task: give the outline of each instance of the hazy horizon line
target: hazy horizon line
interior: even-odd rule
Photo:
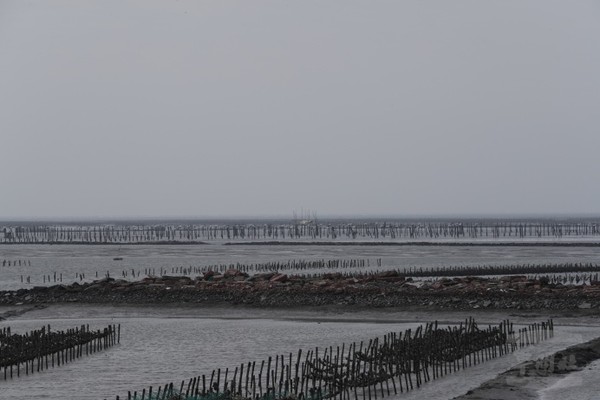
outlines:
[[[242,220],[293,220],[295,214],[260,214],[248,215],[240,214],[218,215],[207,215],[203,216],[195,215],[141,215],[119,216],[12,216],[0,216],[0,223],[15,222],[110,222],[143,221],[181,221]],[[375,213],[339,214],[316,214],[316,219],[326,220],[343,219],[351,220],[370,219],[406,219],[410,220],[419,219],[542,219],[565,218],[600,218],[600,213],[584,213],[453,213],[379,214]],[[303,219],[300,214],[298,219]]]

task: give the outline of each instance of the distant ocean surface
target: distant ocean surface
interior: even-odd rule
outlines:
[[[288,220],[265,219],[261,220],[173,220],[107,221],[0,221],[0,243],[17,244],[35,243],[106,244],[197,243],[202,242],[221,243],[276,242],[286,241],[303,242],[443,242],[495,241],[500,242],[523,241],[591,241],[600,239],[600,219],[567,218],[559,219],[496,219],[491,218],[441,219],[321,219],[305,217]]]
[[[350,245],[346,246],[326,245],[319,246],[305,245],[242,245],[230,246],[215,244],[209,245],[6,245],[0,246],[0,290],[14,289],[61,283],[88,282],[102,278],[108,273],[111,277],[131,280],[144,278],[147,274],[160,275],[181,275],[197,276],[203,268],[222,265],[235,266],[268,263],[284,263],[295,260],[364,260],[365,267],[323,270],[282,271],[286,273],[307,274],[329,272],[361,272],[398,269],[464,266],[485,266],[541,264],[588,263],[600,263],[600,247],[568,247],[546,246],[541,247],[501,246],[372,246]],[[2,266],[3,260],[11,260],[11,265]]]
[[[88,282],[109,275],[114,278],[139,279],[149,274],[165,275],[187,274],[193,276],[206,267],[222,265],[232,266],[271,263],[284,263],[301,260],[363,260],[365,267],[333,270],[327,272],[350,272],[433,267],[579,263],[600,263],[600,246],[589,246],[600,241],[598,231],[599,221],[593,218],[531,219],[487,219],[447,219],[367,219],[302,221],[278,220],[196,220],[80,221],[76,223],[56,221],[37,222],[27,221],[0,222],[0,229],[4,232],[21,229],[34,237],[48,237],[50,231],[62,232],[62,245],[1,243],[0,248],[0,290],[14,289],[61,283]],[[195,239],[183,233],[191,230],[198,235],[209,235],[210,229],[220,234],[207,241],[205,236],[196,238],[206,244],[131,244],[118,242],[90,244],[68,244],[67,236],[69,229],[83,229],[87,232],[97,232],[101,228],[111,232],[131,232],[134,228],[144,240],[155,234],[169,230],[175,239],[185,242]],[[270,229],[286,229],[293,231],[317,229],[321,236],[277,237],[279,244],[275,245],[263,243],[273,238],[260,236]],[[436,242],[449,245],[424,246],[408,245],[399,246],[379,245],[375,243],[402,242],[409,241]],[[541,241],[546,246],[468,246],[471,242],[476,244],[491,243],[507,243],[524,244]],[[260,230],[258,241],[262,245],[250,245],[251,237],[239,237],[241,228],[255,232]],[[238,237],[230,240],[221,239],[221,233],[228,229],[231,236],[236,228]],[[335,239],[323,233],[331,228],[339,235]],[[581,243],[582,246],[556,247],[554,244]],[[284,271],[311,274],[323,270]],[[419,235],[413,238],[404,234],[419,229]],[[127,236],[123,233],[114,233],[111,238],[115,240]],[[438,231],[439,237],[424,234]],[[354,238],[348,232],[362,232]],[[320,245],[311,245],[313,241],[325,242]],[[403,236],[390,237],[402,231]],[[368,246],[359,245],[364,242],[372,244]],[[464,246],[451,246],[461,242]],[[287,240],[296,243],[286,245]],[[165,236],[156,241],[166,240]]]

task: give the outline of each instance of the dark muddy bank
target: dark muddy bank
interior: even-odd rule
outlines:
[[[572,346],[540,360],[531,360],[520,364],[503,373],[462,396],[456,397],[455,400],[477,400],[510,399],[522,400],[529,399],[538,399],[537,391],[545,386],[551,378],[579,371],[593,361],[600,358],[600,337],[590,341]]]
[[[260,307],[346,306],[350,308],[401,308],[409,309],[417,307],[436,309],[576,310],[594,314],[600,311],[600,285],[566,285],[549,283],[546,279],[533,279],[522,276],[512,276],[493,278],[447,278],[429,282],[420,282],[405,278],[393,270],[362,278],[346,277],[340,274],[328,274],[315,278],[310,278],[274,273],[259,274],[251,276],[237,270],[229,270],[222,274],[210,271],[195,279],[179,276],[148,277],[136,282],[107,278],[90,283],[52,286],[12,291],[0,291],[0,305],[63,303],[76,302],[80,303],[167,304],[188,303],[202,305],[226,304],[231,305],[241,304]]]

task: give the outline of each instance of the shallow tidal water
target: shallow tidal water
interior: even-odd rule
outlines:
[[[335,309],[307,310],[276,310],[209,308],[83,306],[64,305],[28,312],[17,318],[0,322],[0,327],[9,326],[15,331],[24,331],[50,324],[54,330],[86,324],[97,329],[108,324],[121,324],[121,343],[113,348],[59,367],[8,381],[0,380],[0,399],[115,399],[116,395],[125,396],[129,390],[133,391],[206,374],[217,368],[234,368],[243,362],[258,361],[280,354],[286,355],[301,348],[305,351],[324,346],[333,346],[365,340],[393,331],[402,331],[436,319],[445,324],[458,323],[469,315],[474,315],[480,323],[495,323],[508,316],[499,312],[475,313],[427,313],[379,311],[341,312]],[[557,318],[556,323],[556,336],[550,340],[429,383],[420,389],[398,396],[403,399],[447,399],[461,394],[522,361],[545,356],[570,345],[588,340],[598,335],[600,328],[600,321],[594,318]],[[524,314],[511,317],[515,324],[546,320],[547,316]]]
[[[359,271],[394,269],[445,267],[454,266],[548,264],[573,263],[596,263],[600,261],[600,247],[540,247],[422,246],[357,246],[263,245],[259,246],[245,245],[230,246],[210,244],[206,245],[131,245],[127,246],[103,245],[0,245],[0,290],[24,288],[61,283],[88,282],[104,277],[108,273],[114,278],[142,279],[149,270],[159,276],[161,270],[166,274],[176,274],[175,268],[203,267],[212,265],[249,264],[276,262],[284,263],[291,260],[344,260],[357,259],[364,260],[368,266]],[[324,270],[292,270],[285,273],[316,273]],[[2,266],[2,260],[11,260],[11,266]],[[343,272],[355,272],[359,269],[339,269]],[[27,261],[21,265],[13,265],[15,260]],[[55,274],[58,280],[62,274],[62,282],[54,280]],[[376,266],[379,258],[382,266]],[[132,276],[132,269],[137,275]]]

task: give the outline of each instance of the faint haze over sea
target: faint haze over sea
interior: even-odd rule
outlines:
[[[180,224],[193,225],[210,225],[261,224],[293,224],[295,220],[292,213],[288,215],[255,216],[249,215],[243,216],[183,217],[153,216],[93,217],[34,217],[0,218],[0,225],[89,225],[105,224],[130,225],[176,225]],[[519,222],[526,223],[550,221],[554,222],[585,223],[600,222],[600,214],[512,214],[500,215],[496,214],[418,215],[322,215],[316,214],[315,222],[324,224],[339,223],[359,224],[368,223],[465,223],[478,224],[510,222]]]
[[[600,3],[592,0],[569,2],[555,0],[503,1],[392,1],[336,0],[324,2],[149,0],[36,1],[4,0],[0,2],[0,219],[53,218],[207,217],[272,216],[287,218],[295,208],[315,209],[320,216],[578,214],[600,214],[597,155],[600,144],[600,40]]]

